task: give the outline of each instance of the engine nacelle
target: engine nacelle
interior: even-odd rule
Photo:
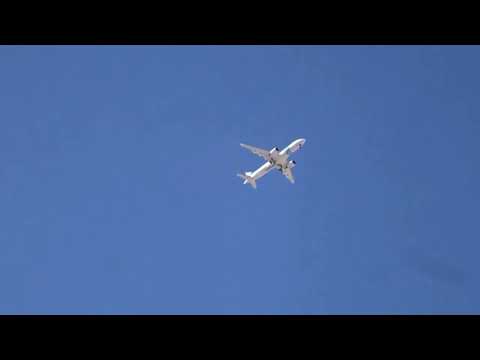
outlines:
[[[294,160],[290,160],[287,165],[288,168],[290,169],[294,167],[295,167],[296,163],[296,161]]]
[[[278,147],[274,147],[270,152],[270,154],[278,154],[280,150],[279,149]]]

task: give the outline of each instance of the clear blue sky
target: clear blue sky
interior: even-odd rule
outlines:
[[[0,46],[0,217],[0,314],[281,314],[480,313],[479,157],[480,153],[480,47],[440,46],[224,46],[123,46]],[[240,171],[255,170],[263,161],[240,147],[240,142],[266,148],[283,147],[299,136],[307,139],[304,149],[294,154],[296,185],[292,185],[276,171],[259,180],[256,192],[235,175]]]

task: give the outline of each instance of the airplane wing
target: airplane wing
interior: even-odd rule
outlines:
[[[266,150],[254,147],[249,145],[243,144],[242,143],[239,145],[249,150],[253,153],[261,157],[267,161],[269,161],[271,160],[270,153],[268,150]]]
[[[283,173],[292,184],[295,182],[291,168],[286,168],[288,169],[283,170]]]

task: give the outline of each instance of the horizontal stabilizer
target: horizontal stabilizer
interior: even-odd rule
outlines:
[[[248,182],[255,190],[256,188],[256,182],[254,178],[249,175],[252,173],[248,172],[244,173],[246,174],[238,174],[236,175],[240,177],[245,180],[244,181],[243,184],[247,184]]]

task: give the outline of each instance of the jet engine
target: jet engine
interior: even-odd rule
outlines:
[[[296,163],[296,161],[294,160],[290,160],[287,165],[288,168],[290,169],[294,167],[295,167]]]
[[[270,154],[278,154],[279,150],[280,151],[278,147],[274,147],[270,152]]]

